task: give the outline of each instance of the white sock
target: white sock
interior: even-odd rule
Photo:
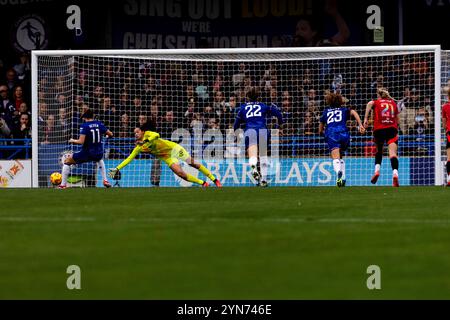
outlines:
[[[447,175],[447,182],[450,182],[450,175]]]
[[[333,162],[333,167],[336,174],[336,176],[339,172],[340,170],[341,172],[341,163],[339,159],[334,159]]]
[[[103,159],[97,162],[98,166],[98,169],[100,169],[103,181],[107,180],[105,164],[103,160]]]
[[[393,176],[397,176],[398,178],[398,171],[399,170],[395,169],[393,171]]]
[[[381,167],[380,164],[376,164],[375,167],[375,172],[379,172]]]
[[[70,172],[70,166],[65,164],[64,163],[62,170],[62,180],[61,184],[62,186],[66,186],[67,184],[67,179]]]
[[[268,158],[267,156],[264,156],[260,157],[261,177],[262,182],[263,181],[267,181],[268,168],[269,164]]]
[[[345,170],[345,163],[343,159],[341,159],[340,162],[340,169],[342,173],[342,179],[344,179],[344,181],[346,177]]]
[[[255,167],[256,167],[257,163],[257,157],[250,157],[249,162],[249,163],[252,168]]]

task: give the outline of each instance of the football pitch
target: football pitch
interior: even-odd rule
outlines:
[[[440,187],[349,187],[344,189],[330,188],[208,188],[89,189],[47,190],[0,190],[0,299],[450,299],[450,190]],[[81,290],[67,290],[68,265],[78,265],[81,271]],[[366,283],[368,277],[367,268],[372,265],[380,266],[381,290],[368,290]]]

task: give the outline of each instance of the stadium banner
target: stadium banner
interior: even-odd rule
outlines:
[[[332,0],[289,0],[267,1],[245,0],[241,1],[223,0],[204,1],[200,0],[174,1],[122,0],[109,3],[112,25],[112,48],[134,49],[195,48],[276,47],[311,46],[300,41],[300,21],[310,23],[322,40],[319,45],[329,45],[329,41],[339,30],[339,21],[344,22],[349,31],[348,39],[339,45],[351,45],[374,44],[373,30],[369,30],[366,24],[371,15],[366,12],[370,6],[377,5],[383,13],[382,23],[387,35],[382,42],[395,43],[397,31],[396,2],[381,0],[362,0],[355,2]]]
[[[268,180],[270,186],[334,186],[336,181],[331,159],[313,158],[290,158],[271,161]],[[254,186],[255,182],[251,176],[251,171],[248,161],[244,160],[203,161],[204,165],[220,180],[224,186],[236,187],[241,186]],[[155,177],[151,171],[153,163],[159,160],[147,159],[134,161],[122,170],[122,178],[119,182],[119,187],[135,187],[138,180],[140,187],[149,187],[153,186],[151,182]],[[371,177],[373,173],[373,158],[346,158],[347,185],[369,186]],[[400,158],[400,166],[399,170],[400,184],[404,186],[415,184],[412,180],[421,180],[425,176],[429,177],[433,171],[433,168],[413,173],[410,158]],[[189,187],[193,184],[185,181],[174,175],[172,171],[162,163],[160,175],[161,187]],[[382,166],[380,179],[376,185],[392,186],[392,174],[389,161],[385,159],[386,164]],[[183,170],[201,179],[206,179],[197,170],[182,162]],[[118,160],[105,160],[106,167],[115,167],[121,162]],[[102,180],[99,174],[97,186],[102,187]],[[434,180],[429,183],[434,183]]]
[[[31,188],[32,177],[31,172],[31,160],[0,160],[0,188]]]

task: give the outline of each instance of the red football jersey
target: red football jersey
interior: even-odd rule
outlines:
[[[442,118],[445,118],[447,122],[446,127],[446,132],[450,132],[450,102],[447,102],[442,108]]]
[[[373,100],[374,104],[373,106],[374,114],[374,131],[376,130],[388,128],[394,128],[398,130],[398,126],[397,117],[399,113],[397,105],[395,101],[391,99],[379,99]]]

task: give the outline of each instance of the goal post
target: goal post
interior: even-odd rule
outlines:
[[[273,186],[331,186],[335,184],[333,167],[324,138],[318,134],[319,119],[324,108],[324,95],[328,92],[339,92],[344,96],[346,104],[356,110],[363,119],[366,103],[375,98],[377,87],[386,87],[401,107],[399,150],[401,185],[443,185],[441,106],[441,81],[448,81],[441,71],[447,58],[439,46],[415,46],[218,49],[132,50],[64,50],[32,52],[32,107],[33,187],[51,187],[47,178],[52,172],[61,170],[61,159],[65,154],[78,151],[79,147],[68,144],[68,138],[78,138],[81,112],[86,108],[91,108],[98,119],[113,131],[114,137],[105,141],[105,161],[107,167],[116,167],[134,148],[134,127],[149,121],[162,138],[178,142],[197,160],[206,166],[227,186],[250,186],[255,184],[250,173],[241,131],[235,132],[231,129],[238,110],[249,88],[256,86],[261,94],[261,102],[275,106],[283,115],[285,122],[280,129],[273,120],[267,121],[270,132],[269,155],[269,184]],[[121,187],[191,186],[173,174],[164,162],[147,154],[142,154],[122,170]],[[351,145],[345,156],[348,186],[369,185],[374,165],[372,133],[358,134],[354,119],[349,123],[351,135]],[[102,186],[96,163],[72,166],[69,183],[74,186]],[[379,185],[391,185],[391,176],[389,159],[385,153]],[[182,165],[187,172],[202,177],[194,168]]]

